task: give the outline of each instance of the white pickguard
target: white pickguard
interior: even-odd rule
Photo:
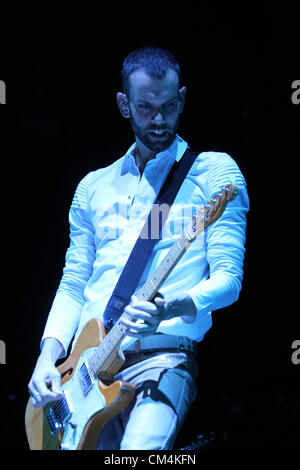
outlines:
[[[98,379],[94,378],[93,385],[85,397],[82,386],[79,380],[79,371],[82,364],[92,355],[96,348],[90,348],[83,353],[79,360],[74,374],[72,378],[61,387],[64,392],[71,412],[71,415],[64,427],[63,439],[61,443],[61,448],[65,450],[75,450],[78,446],[83,433],[84,427],[89,420],[95,413],[104,408],[106,404],[105,399],[98,387]]]

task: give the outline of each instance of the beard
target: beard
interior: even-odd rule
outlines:
[[[160,126],[152,125],[145,128],[139,127],[131,114],[130,122],[132,129],[136,137],[151,151],[155,153],[161,152],[170,146],[173,142],[175,138],[179,122],[179,115],[173,127],[166,125]],[[153,133],[153,131],[163,131],[163,133],[158,136]]]

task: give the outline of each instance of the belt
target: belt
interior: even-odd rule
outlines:
[[[197,354],[197,342],[192,340],[185,336],[178,336],[158,333],[156,334],[147,336],[143,338],[136,341],[125,350],[124,353],[136,353],[149,351],[166,350],[176,349],[177,350],[190,351],[195,354]]]

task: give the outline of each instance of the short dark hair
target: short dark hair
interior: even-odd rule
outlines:
[[[164,78],[169,67],[177,72],[179,81],[180,81],[181,73],[180,66],[172,53],[167,50],[156,47],[148,46],[146,47],[138,48],[130,53],[124,60],[122,68],[122,84],[124,93],[129,94],[129,78],[132,73],[137,70],[142,70],[150,76],[156,78],[160,79]]]

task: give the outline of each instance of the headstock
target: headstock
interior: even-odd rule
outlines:
[[[192,221],[190,223],[185,229],[185,234],[188,240],[191,241],[201,233],[205,229],[211,224],[217,220],[223,213],[228,202],[232,201],[237,195],[238,189],[235,185],[229,184],[222,189],[207,203],[192,217]]]

